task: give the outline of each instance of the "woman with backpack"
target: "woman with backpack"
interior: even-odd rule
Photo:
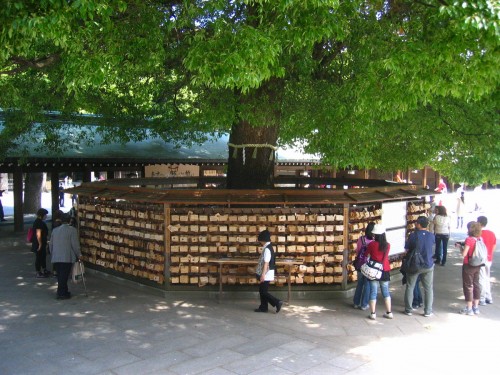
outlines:
[[[365,230],[365,235],[360,237],[357,242],[356,255],[354,266],[357,272],[357,284],[353,300],[353,307],[356,309],[367,310],[369,306],[370,288],[370,281],[361,273],[361,267],[367,260],[367,247],[373,240],[373,236],[372,231],[375,225],[375,222],[369,222]]]
[[[478,307],[481,294],[480,275],[481,265],[474,266],[470,264],[470,261],[475,249],[477,241],[481,241],[481,233],[482,229],[480,224],[476,222],[471,222],[467,224],[468,230],[468,236],[465,241],[463,246],[461,246],[461,254],[463,258],[462,276],[463,282],[463,289],[466,305],[459,313],[462,314],[471,316],[479,314],[479,307]]]

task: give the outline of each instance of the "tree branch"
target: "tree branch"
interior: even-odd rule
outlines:
[[[17,67],[9,70],[4,70],[0,71],[0,75],[6,74],[7,75],[14,75],[25,71],[29,69],[33,69],[40,70],[45,68],[54,64],[60,60],[60,54],[54,54],[33,60],[26,59],[19,56],[15,56],[9,59],[10,63],[17,65]]]
[[[415,0],[415,3],[417,3],[424,6],[433,8],[437,8],[437,6],[433,4],[428,3],[423,1]],[[437,1],[444,5],[448,5],[443,1]]]

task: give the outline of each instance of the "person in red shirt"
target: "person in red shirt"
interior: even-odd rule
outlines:
[[[491,304],[493,303],[491,291],[490,274],[493,258],[493,254],[496,247],[496,238],[495,234],[491,231],[485,228],[488,222],[487,218],[484,216],[478,216],[477,221],[481,226],[482,229],[481,236],[486,246],[488,252],[487,261],[484,267],[482,267],[480,273],[481,295],[479,304],[482,305]]]
[[[367,255],[371,259],[383,264],[383,271],[380,280],[370,280],[370,297],[369,302],[370,312],[369,319],[376,320],[376,304],[378,289],[379,284],[381,291],[385,303],[386,311],[383,316],[388,319],[393,319],[393,314],[391,308],[391,298],[389,290],[390,272],[390,264],[389,259],[390,245],[387,241],[385,231],[381,224],[376,224],[371,232],[374,236],[374,240],[368,244],[367,251]]]
[[[441,178],[440,177],[439,183],[437,187],[434,191],[439,192],[445,194],[447,193],[447,187],[443,179]]]
[[[468,236],[465,241],[464,246],[461,246],[461,254],[463,258],[462,276],[463,282],[463,289],[466,305],[459,313],[472,316],[479,314],[479,301],[481,293],[480,277],[479,277],[482,266],[475,266],[469,265],[469,258],[473,253],[476,245],[476,241],[481,238],[481,225],[476,222],[471,222],[467,225],[468,229]]]

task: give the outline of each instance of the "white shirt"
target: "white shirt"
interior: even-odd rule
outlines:
[[[447,216],[440,215],[436,215],[434,219],[434,233],[437,234],[441,234],[450,235],[451,230],[450,225],[450,218]]]
[[[262,250],[263,258],[265,263],[269,263],[271,260],[271,252],[267,247],[270,243],[271,242],[267,242],[264,246]],[[275,273],[275,271],[270,269],[269,268],[265,276],[265,281],[274,281]]]

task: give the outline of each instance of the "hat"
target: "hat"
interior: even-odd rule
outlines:
[[[265,242],[269,242],[271,239],[271,235],[269,231],[267,230],[263,230],[265,231],[261,231],[258,236],[258,241]]]
[[[385,228],[380,224],[375,224],[375,225],[372,231],[372,234],[381,234],[385,233]]]
[[[423,228],[427,228],[429,221],[427,217],[423,216],[419,216],[416,222]]]

